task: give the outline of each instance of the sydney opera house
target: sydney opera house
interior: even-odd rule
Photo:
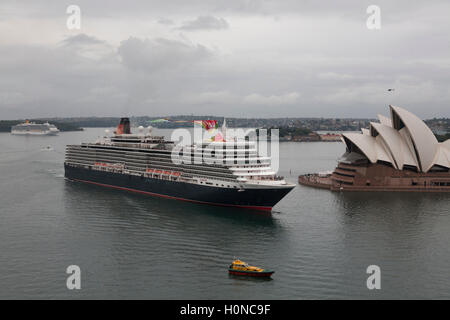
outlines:
[[[362,129],[362,133],[345,133],[341,135],[347,150],[339,160],[336,169],[330,174],[307,174],[299,177],[299,183],[307,185],[335,190],[347,191],[445,191],[450,192],[450,140],[440,143],[427,125],[415,115],[400,107],[390,106],[390,112],[391,118],[379,115],[379,122],[371,122],[369,129]]]

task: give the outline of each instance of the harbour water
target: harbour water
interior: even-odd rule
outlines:
[[[72,298],[145,299],[309,299],[450,298],[450,194],[366,193],[338,193],[298,186],[274,208],[272,214],[186,203],[86,185],[65,180],[63,166],[65,145],[95,140],[105,129],[94,128],[79,132],[65,132],[53,137],[12,136],[8,133],[0,133],[0,298],[65,299]],[[334,169],[337,159],[344,151],[343,143],[287,143],[280,143],[280,172],[288,181],[296,182],[298,174]],[[234,256],[252,264],[276,270],[271,280],[245,279],[228,276],[227,268]],[[68,290],[66,286],[66,267],[77,264],[81,269],[81,290]],[[381,267],[381,290],[368,290],[366,269],[370,264]],[[156,130],[156,134],[170,135],[170,130]]]

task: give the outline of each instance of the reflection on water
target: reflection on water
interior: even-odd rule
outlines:
[[[175,200],[149,196],[130,192],[122,191],[106,188],[65,180],[64,192],[67,200],[65,209],[70,210],[78,206],[79,198],[84,198],[83,207],[89,200],[102,208],[102,212],[113,215],[122,219],[129,220],[143,215],[159,219],[178,219],[181,221],[189,221],[198,217],[202,217],[212,221],[228,224],[232,226],[238,225],[244,227],[247,225],[254,227],[258,226],[265,227],[276,227],[276,222],[273,218],[271,212],[245,209],[240,209],[191,203]]]
[[[398,298],[450,298],[450,251],[450,194],[394,193],[341,193],[298,186],[279,203],[271,214],[245,210],[196,204],[147,196],[68,181],[63,178],[64,149],[66,144],[95,140],[104,129],[89,129],[84,132],[61,133],[59,137],[29,139],[0,133],[0,195],[0,298],[176,298],[225,299]],[[294,183],[298,174],[332,169],[344,148],[338,143],[280,143],[280,175]],[[263,266],[275,270],[272,280],[228,276],[228,267],[235,256],[253,265]],[[76,292],[66,290],[66,267],[72,264],[80,265],[82,273],[82,291]],[[380,266],[382,274],[382,291],[369,291],[366,287],[366,267],[373,264]],[[41,151],[50,144],[54,151]]]
[[[401,192],[334,192],[338,202],[342,205],[343,208],[351,208],[355,209],[360,208],[364,209],[365,206],[376,207],[383,209],[396,207],[397,211],[404,211],[401,209],[411,209],[410,212],[417,212],[416,208],[423,209],[427,209],[430,204],[436,204],[441,206],[441,201],[448,202],[450,198],[450,194],[446,193],[425,193],[419,192],[415,193]]]
[[[260,282],[267,282],[272,281],[274,280],[270,277],[257,277],[247,276],[228,274],[229,278],[234,280],[237,281],[241,281]]]

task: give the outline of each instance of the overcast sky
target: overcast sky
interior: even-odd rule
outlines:
[[[183,114],[258,117],[374,117],[379,113],[388,114],[387,104],[395,104],[408,109],[423,118],[450,117],[450,1],[396,1],[360,0],[344,1],[258,0],[53,0],[28,1],[0,0],[0,119],[65,116],[107,116],[138,115],[161,116]],[[369,30],[365,24],[369,16],[365,9],[373,4],[381,8],[381,30]],[[65,11],[70,4],[81,7],[81,30],[69,30],[65,24],[70,15]],[[387,88],[395,88],[395,92],[388,92]]]

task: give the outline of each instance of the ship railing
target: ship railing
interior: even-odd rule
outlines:
[[[101,166],[97,166],[94,164],[82,163],[78,163],[70,162],[70,165],[74,166],[83,167],[88,169],[92,169],[100,171],[104,171],[118,173],[131,175],[145,177],[149,177],[163,179],[168,180],[168,179],[184,181],[188,182],[192,181],[196,179],[210,179],[224,181],[232,182],[236,182],[236,179],[232,179],[214,176],[209,176],[196,174],[194,175],[181,173],[181,176],[168,176],[160,173],[156,173],[150,174],[144,171],[140,171],[127,168],[107,167]]]
[[[248,180],[257,181],[279,181],[284,180],[284,177],[282,176],[262,176],[254,175]]]

